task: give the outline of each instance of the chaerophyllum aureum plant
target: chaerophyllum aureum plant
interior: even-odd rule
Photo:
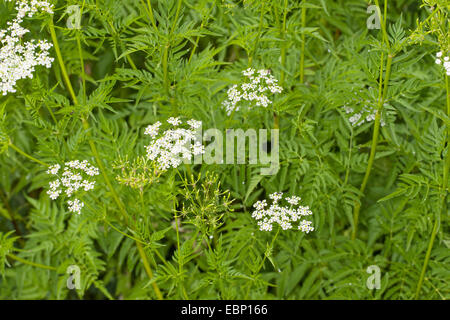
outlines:
[[[448,299],[450,291],[449,215],[450,123],[450,67],[449,4],[447,0],[397,1],[320,0],[284,1],[123,0],[117,1],[0,0],[0,299]],[[372,266],[380,269],[380,287],[367,286]],[[369,29],[367,5],[375,5],[378,27]],[[279,159],[270,174],[262,174],[263,158]],[[79,286],[68,286],[71,270],[79,270]]]

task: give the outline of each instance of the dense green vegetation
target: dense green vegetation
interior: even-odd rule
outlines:
[[[449,177],[450,159],[450,86],[448,60],[450,53],[449,0],[392,0],[378,1],[346,0],[120,0],[80,0],[39,2],[37,13],[21,18],[16,7],[33,1],[0,1],[0,193],[0,299],[448,299],[450,295]],[[181,119],[179,134],[187,134],[187,120],[201,120],[203,131],[214,128],[225,136],[228,129],[269,129],[269,136],[262,141],[265,153],[279,154],[279,165],[273,174],[261,174],[262,163],[251,163],[249,152],[242,163],[181,163],[163,169],[164,160],[151,147],[153,135],[173,127],[171,117]],[[299,204],[314,230],[298,229],[299,219],[286,231],[274,223],[272,231],[260,231],[254,205],[271,204],[275,192],[301,197]],[[228,104],[234,86],[252,82],[242,72],[249,69],[262,70],[280,87],[266,91],[270,103],[259,106],[247,96],[236,105]],[[19,27],[7,23],[19,18],[19,25],[29,31],[21,35]],[[371,287],[377,271],[381,271],[378,289]],[[201,153],[198,145],[186,151],[189,156]],[[275,144],[275,131],[279,130],[279,149]],[[251,143],[235,152],[252,149]],[[42,40],[36,48],[31,39]],[[203,139],[204,148],[213,142]]]

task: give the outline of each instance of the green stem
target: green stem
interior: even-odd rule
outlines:
[[[25,264],[40,268],[48,270],[57,271],[57,268],[49,266],[44,265],[26,260],[19,257],[11,253],[8,253],[7,256],[15,260]]]
[[[181,277],[181,285],[180,285],[183,296],[184,294],[185,299],[188,299],[187,293],[184,287],[184,279],[183,272],[184,258],[182,258],[181,253],[181,248],[179,232],[179,223],[178,216],[176,210],[176,205],[175,198],[173,204],[174,209],[174,213],[176,228],[177,245],[178,251],[178,260],[179,274]]]
[[[16,213],[14,212],[9,204],[9,200],[6,193],[1,188],[0,190],[0,197],[8,213],[15,230],[16,234],[19,236],[18,240],[21,246],[24,247],[25,243],[24,239],[22,237],[22,232],[21,232],[17,221],[15,217]],[[20,218],[20,214],[17,214],[19,217]]]
[[[274,245],[275,240],[276,240],[281,228],[279,226],[275,235],[272,239],[268,252],[266,251],[263,259],[257,269],[255,273],[254,271],[254,275],[257,275],[263,266],[265,262],[266,259],[272,250]],[[246,298],[244,299],[247,299],[251,288],[252,287],[252,283],[250,283],[246,293]]]
[[[281,67],[280,82],[280,86],[284,86],[285,77],[285,73],[284,68],[285,70],[286,54],[286,47],[285,38],[286,28],[287,6],[287,0],[284,1],[283,14],[282,23],[280,27],[280,31],[281,37],[283,41],[283,45],[281,49]],[[276,110],[275,110],[273,115],[274,121],[274,129],[279,129],[280,117],[280,113]],[[278,19],[278,9],[276,12],[277,16],[277,21]]]
[[[384,17],[382,17],[380,9],[379,0],[375,0],[376,9],[378,14],[380,18],[382,32],[383,34],[383,40],[385,43],[389,52],[390,48],[389,38],[387,34],[386,24],[387,20],[387,8],[388,2],[389,1],[385,0],[384,5]]]
[[[165,92],[168,97],[169,93],[169,88],[168,69],[168,54],[170,45],[169,42],[164,46],[163,56],[162,59],[163,59],[162,63],[163,71],[163,83]]]
[[[448,149],[445,158],[443,173],[443,179],[441,195],[440,204],[440,213],[436,216],[429,242],[424,262],[418,282],[414,298],[418,299],[422,286],[425,276],[426,271],[435,239],[440,225],[440,219],[441,215],[447,211],[447,205],[446,201],[447,197],[447,189],[449,177],[450,161],[450,126],[447,126],[447,147]],[[450,85],[449,76],[445,76],[446,83],[447,105],[447,116],[450,116]]]
[[[347,165],[346,173],[344,181],[344,185],[346,185],[347,184],[350,172],[350,167],[352,152],[353,142],[353,138],[354,132],[352,127],[350,141],[349,145],[349,149]]]
[[[44,166],[49,167],[49,165],[37,159],[26,153],[13,144],[11,140],[9,143],[9,147],[10,147],[16,151],[17,152],[29,159],[35,162]]]
[[[53,21],[53,15],[52,15],[49,21],[49,27],[53,43],[57,57],[63,77],[64,81],[69,92],[74,102],[74,104],[78,104],[78,100],[77,99],[66,70],[64,63],[59,45],[56,34]]]
[[[280,86],[284,86],[285,74],[285,70],[284,72],[285,67],[286,57],[286,43],[285,39],[286,27],[287,7],[287,0],[285,0],[284,3],[282,24],[280,32],[283,43],[281,50],[281,69],[280,82]]]
[[[171,29],[170,34],[173,34],[174,31],[177,23],[178,21],[179,16],[181,9],[181,7],[183,0],[178,0],[176,13],[175,16],[173,24]]]
[[[104,179],[109,189],[114,200],[118,206],[121,213],[127,224],[128,222],[128,215],[125,209],[114,188],[113,187],[111,182],[104,167],[103,163],[100,157],[96,148],[95,144],[92,139],[88,139],[88,142],[90,146],[92,152],[94,156]],[[89,124],[86,119],[82,118],[83,129],[84,128],[87,132],[90,128]]]
[[[390,51],[390,44],[386,29],[387,9],[388,0],[385,0],[384,5],[384,17],[382,17],[378,0],[375,1],[377,12],[380,18],[383,37],[383,41],[388,49],[389,54],[388,55],[385,78],[383,82],[383,71],[384,53],[381,54],[380,71],[378,106],[375,118],[375,123],[368,165],[359,192],[364,193],[370,174],[375,156],[378,140],[381,117],[383,107],[387,94],[393,56],[393,55]],[[356,202],[355,204],[353,220],[354,220],[354,226],[351,237],[353,240],[356,238],[361,202]],[[382,89],[384,84],[384,89]]]
[[[384,82],[384,88],[380,98],[375,118],[375,122],[370,154],[368,163],[364,178],[360,188],[360,192],[364,193],[373,166],[378,140],[381,121],[381,116],[383,108],[384,103],[386,98],[390,75],[393,55],[389,53],[388,57],[385,77]],[[360,208],[360,204],[358,201],[355,205],[354,216],[354,227],[352,233],[352,239],[355,240],[357,231],[359,216]]]
[[[140,243],[145,246],[149,246],[150,244],[145,242],[126,233],[122,231],[109,222],[106,219],[102,220],[114,230],[118,232],[124,236],[129,238],[135,241]],[[166,267],[170,267],[169,263],[166,260],[156,248],[154,251],[156,254],[164,264]]]
[[[280,118],[278,114],[276,113],[278,112],[274,112],[274,116],[273,114],[274,120],[274,129],[279,129],[279,124]]]
[[[255,43],[253,47],[253,49],[249,56],[248,61],[248,67],[252,66],[253,58],[255,55],[256,51],[258,48],[259,39],[261,38],[262,27],[264,20],[264,11],[266,2],[264,0],[263,3],[261,5],[261,11],[259,17],[258,33],[256,37]]]
[[[206,16],[203,17],[202,22],[200,28],[201,31],[207,23],[209,19],[209,16],[211,12],[214,8],[215,7],[215,3],[216,2],[212,3],[206,15]],[[191,62],[191,60],[198,46],[200,36],[197,36],[195,44],[191,52],[188,62]]]
[[[55,125],[58,123],[54,114],[50,107],[46,104],[46,107],[49,112],[51,116],[53,121],[54,121]]]
[[[126,211],[123,205],[111,183],[104,167],[93,140],[89,137],[88,142],[101,172],[114,200],[116,203],[125,220],[125,223],[128,224],[128,216]],[[53,23],[53,15],[49,22],[50,30],[52,39],[58,60],[61,69],[66,86],[72,98],[75,105],[78,105],[78,101],[75,94],[66,70],[56,35]],[[144,252],[140,243],[136,242],[140,256],[150,280],[153,278],[153,275],[150,268],[145,252]],[[156,283],[153,281],[152,285],[158,298],[158,299],[162,299],[161,293]],[[83,128],[87,131],[89,136],[90,136],[89,128],[89,124],[86,119],[82,118]]]
[[[86,103],[86,77],[85,73],[84,60],[82,52],[82,48],[80,39],[80,35],[77,31],[76,37],[77,41],[77,45],[79,54],[80,62],[82,74],[82,78],[83,96],[83,103]]]
[[[248,66],[249,68],[252,64],[253,59],[258,47],[259,40],[261,36],[263,21],[264,12],[265,6],[265,1],[263,1],[261,5],[260,20],[259,19],[258,33],[255,41],[254,46],[250,55],[249,56]]]
[[[113,229],[126,237],[130,238],[131,239],[142,244],[147,245],[145,242],[126,233],[122,231],[116,227],[111,223],[106,220],[108,219],[103,219],[104,222]]]
[[[182,0],[178,0],[178,2],[175,17],[168,37],[167,42],[164,47],[163,55],[162,59],[163,73],[163,83],[165,92],[168,97],[169,94],[169,88],[168,67],[168,57],[170,45],[171,37],[175,29],[179,16],[181,9]]]
[[[149,16],[151,22],[154,29],[157,30],[157,27],[155,21],[151,4],[151,1],[149,0],[147,0],[147,6],[146,10]],[[144,6],[145,8],[145,5],[144,0],[142,0]]]
[[[148,276],[150,280],[153,279],[153,274],[147,259],[146,256],[146,254],[143,249],[141,244],[138,242],[136,242],[136,243],[140,256],[143,257],[142,262],[143,260],[144,267]],[[163,297],[160,291],[158,286],[157,286],[156,282],[152,282],[152,286],[155,292],[158,299],[159,300],[163,300]]]
[[[300,83],[304,84],[304,70],[305,50],[305,32],[304,30],[306,26],[306,5],[302,7],[301,19],[302,31],[301,38],[301,42],[300,71]],[[306,4],[306,0],[302,2],[303,5]]]

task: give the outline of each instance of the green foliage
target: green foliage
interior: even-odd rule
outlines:
[[[1,299],[158,299],[158,287],[164,299],[446,299],[450,298],[449,174],[450,105],[449,78],[434,61],[438,50],[450,56],[448,11],[450,7],[448,0],[423,0],[423,6],[412,0],[387,1],[386,29],[367,30],[367,2],[355,0],[260,1],[207,0],[122,0],[84,0],[54,1],[55,16],[41,14],[24,20],[34,37],[51,40],[52,18],[64,64],[57,60],[55,45],[50,51],[55,60],[51,69],[37,67],[33,78],[19,80],[16,93],[0,97],[0,294]],[[275,175],[260,175],[260,164],[193,164],[162,172],[144,156],[148,138],[143,134],[145,126],[175,117],[202,120],[204,129],[280,129],[279,170]],[[297,230],[261,232],[252,216],[253,204],[274,192],[300,196],[313,212],[314,233],[304,234]],[[52,201],[46,192],[51,179],[45,166],[77,159],[88,161],[101,169],[94,190],[83,195],[85,205],[80,216],[70,212],[60,199]],[[284,92],[273,97],[273,105],[227,115],[221,104],[230,85],[241,83],[243,69],[270,69]],[[344,106],[351,106],[355,114],[368,107],[379,110],[379,133],[372,166],[370,162],[376,120],[352,126]],[[366,269],[373,264],[381,268],[381,289],[368,289]],[[77,5],[82,15],[80,30],[66,26],[70,5]],[[67,268],[74,265],[80,268],[81,289],[69,290]],[[0,0],[0,30],[15,11],[12,5]],[[369,165],[368,185],[361,189]],[[391,71],[386,70],[388,56],[392,58]],[[354,219],[355,208],[360,208],[359,221]],[[63,70],[67,71],[71,94]]]

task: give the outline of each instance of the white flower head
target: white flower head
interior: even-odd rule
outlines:
[[[22,27],[23,18],[27,17],[31,17],[38,12],[45,12],[52,14],[52,5],[46,1],[28,0],[18,0],[16,3],[17,16],[11,21],[7,22],[8,27],[4,30],[0,30],[0,91],[4,96],[9,92],[13,93],[16,92],[15,86],[18,80],[28,78],[33,78],[33,73],[36,66],[43,66],[49,69],[54,59],[49,56],[49,50],[53,45],[45,40],[36,40],[24,41],[24,34],[31,32],[27,29]]]
[[[311,226],[312,222],[311,221],[303,220],[302,220],[298,226],[298,229],[302,231],[302,232],[309,233],[309,232],[314,231],[314,227]]]
[[[443,53],[442,52],[438,52],[436,55],[437,59],[435,59],[435,63],[439,65],[442,65],[445,70],[446,74],[449,75],[450,73],[450,57],[448,56],[443,57],[442,61],[441,59],[443,55]]]
[[[278,200],[282,199],[282,197],[283,193],[281,192],[276,192],[271,194],[270,193],[269,198],[273,200],[274,203],[278,202]]]
[[[173,126],[177,126],[182,123],[180,119],[179,121],[179,118],[170,117],[167,121],[169,123],[173,125]]]
[[[50,166],[48,170],[47,169],[47,174],[49,174],[56,175],[58,172],[60,168],[60,165],[59,164],[55,164],[55,165]]]
[[[293,205],[297,205],[301,199],[301,198],[297,196],[293,196],[291,197],[287,197],[286,200],[289,204]]]
[[[70,212],[73,212],[79,214],[81,213],[81,209],[84,207],[84,203],[77,199],[72,200],[74,201],[69,200],[68,203],[68,208]]]
[[[258,201],[253,205],[256,210],[259,211],[263,210],[267,205],[267,203],[265,199],[264,200]]]
[[[269,70],[262,69],[257,71],[251,68],[249,68],[241,72],[247,79],[239,85],[234,85],[229,88],[227,92],[227,99],[222,104],[228,115],[235,111],[239,111],[241,103],[246,103],[250,109],[255,106],[267,108],[272,102],[267,95],[268,93],[274,94],[281,93],[283,89],[277,85],[277,80],[271,75]]]
[[[202,121],[194,120],[196,119],[192,119],[187,121],[188,125],[192,128],[190,129],[197,129],[201,127],[202,125]]]
[[[167,121],[176,128],[169,129],[163,132],[153,130],[154,136],[151,136],[154,138],[148,146],[146,146],[147,155],[147,159],[157,162],[157,166],[161,171],[165,171],[172,167],[175,168],[182,164],[183,160],[191,160],[193,156],[199,155],[205,152],[204,146],[198,141],[196,141],[196,127],[200,126],[202,122],[192,119],[187,122],[190,128],[177,127],[183,123],[177,118],[172,117]]]
[[[89,164],[90,163],[86,160],[81,161],[77,160],[65,162],[61,175],[58,170],[62,167],[58,164],[53,165],[49,167],[48,174],[59,177],[57,179],[49,183],[49,189],[47,193],[52,200],[56,200],[63,192],[69,199],[80,191],[84,191],[86,192],[94,189],[95,181],[92,177],[99,175],[99,169]],[[67,200],[69,212],[74,212],[80,215],[81,209],[84,205],[84,203],[77,199],[72,200]]]
[[[368,101],[353,99],[352,104],[353,102],[356,106],[363,104],[359,112],[355,112],[355,109],[346,105],[342,106],[346,114],[352,114],[348,119],[352,126],[356,127],[361,125],[375,120],[376,116],[376,112],[375,108],[371,107],[370,105],[366,104]],[[382,118],[380,122],[381,126],[385,126],[385,122]]]
[[[157,135],[159,131],[159,127],[161,126],[161,122],[158,121],[152,125],[147,126],[145,130],[144,134],[149,135],[153,138]]]
[[[284,207],[281,203],[283,199],[283,193],[279,192],[274,193],[269,195],[269,198],[272,199],[272,203],[269,207],[266,200],[257,201],[253,206],[255,209],[252,214],[252,218],[256,220],[260,230],[263,231],[270,231],[273,229],[273,225],[276,224],[283,230],[294,229],[294,224],[298,223],[298,230],[307,233],[315,229],[311,226],[312,222],[305,220],[300,220],[302,217],[312,215],[312,213],[308,206],[298,206],[299,202],[302,198],[295,196],[284,198],[289,205]]]

